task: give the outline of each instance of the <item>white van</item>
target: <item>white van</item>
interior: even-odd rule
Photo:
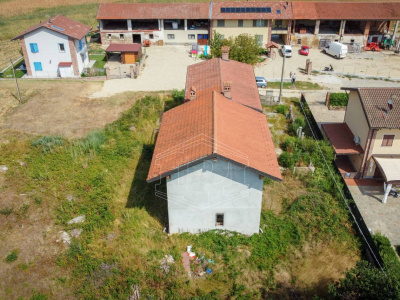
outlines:
[[[282,55],[285,55],[285,57],[292,57],[292,47],[289,45],[284,45],[280,47],[282,48],[281,49]]]
[[[332,42],[324,48],[324,52],[336,58],[345,58],[347,55],[348,50],[347,45],[337,42]]]

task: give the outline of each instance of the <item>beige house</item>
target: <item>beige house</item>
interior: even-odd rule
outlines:
[[[372,178],[383,179],[387,185],[383,201],[385,204],[387,196],[394,185],[400,184],[400,88],[341,88],[349,92],[349,99],[345,115],[344,123],[323,124],[322,127],[324,133],[330,141],[335,150],[336,158],[336,163],[341,173],[344,178]]]

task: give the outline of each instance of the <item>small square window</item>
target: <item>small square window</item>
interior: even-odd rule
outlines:
[[[278,14],[281,14],[281,10],[276,10],[277,15]]]
[[[106,36],[109,41],[111,38],[111,34],[107,34]]]
[[[149,34],[149,39],[154,39],[154,34]]]
[[[60,54],[61,53],[65,53],[65,45],[63,43],[59,43],[58,45],[59,49]]]
[[[168,34],[167,37],[169,39],[175,39],[175,35],[173,34]]]
[[[238,27],[243,27],[243,20],[238,20]]]
[[[124,40],[124,34],[120,34],[119,36],[120,40]]]
[[[195,34],[189,34],[188,37],[188,39],[195,39]]]
[[[224,214],[216,214],[216,226],[224,226]]]
[[[217,20],[217,27],[225,27],[225,20]]]
[[[395,135],[383,135],[383,138],[381,146],[392,146],[393,144],[393,140],[394,142]]]

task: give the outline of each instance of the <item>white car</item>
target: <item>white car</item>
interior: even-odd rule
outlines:
[[[292,57],[292,47],[289,45],[283,45],[283,47],[282,45],[280,49],[282,53],[282,55],[284,55],[286,57]]]

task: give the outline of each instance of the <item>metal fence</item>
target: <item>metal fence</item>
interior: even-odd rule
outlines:
[[[105,76],[106,74],[106,72],[104,68],[97,68],[91,67],[93,68],[84,68],[82,73],[82,77],[90,77]]]
[[[346,45],[347,45],[348,49],[348,53],[361,53],[362,47],[363,46],[359,43],[342,43]]]

